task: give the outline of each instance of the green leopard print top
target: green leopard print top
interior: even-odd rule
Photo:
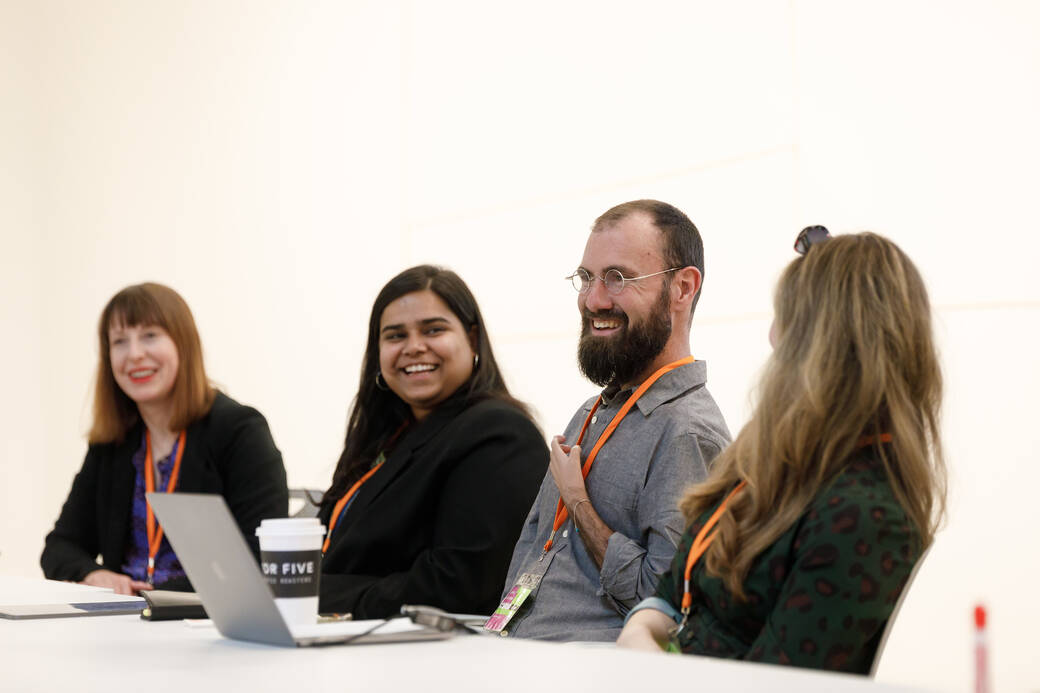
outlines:
[[[905,583],[921,553],[920,537],[895,499],[875,451],[869,448],[857,454],[824,492],[820,493],[799,520],[753,562],[744,586],[748,601],[737,602],[719,579],[706,574],[703,561],[697,563],[691,576],[692,608],[687,625],[678,636],[679,648],[688,653],[866,674],[870,670],[880,637]],[[678,608],[681,603],[685,561],[694,537],[715,508],[701,515],[686,531],[670,568],[661,578],[656,595]]]

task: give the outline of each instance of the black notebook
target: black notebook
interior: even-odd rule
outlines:
[[[141,619],[155,621],[189,619],[206,619],[207,615],[201,600],[196,593],[164,590],[152,590],[150,591],[142,591],[141,595],[147,603],[146,607],[141,613]]]

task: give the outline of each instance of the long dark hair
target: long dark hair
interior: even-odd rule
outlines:
[[[468,333],[474,333],[478,362],[469,378],[446,400],[439,405],[470,404],[482,399],[493,398],[508,402],[530,417],[526,406],[511,396],[495,360],[482,316],[474,296],[460,277],[450,270],[430,265],[420,265],[406,270],[391,279],[381,290],[374,303],[369,322],[367,343],[362,363],[359,386],[349,417],[344,448],[334,473],[332,483],[322,500],[323,507],[337,501],[355,481],[361,477],[380,453],[400,429],[414,421],[410,407],[392,391],[376,386],[376,376],[379,372],[379,325],[384,310],[390,303],[407,294],[427,290],[432,291],[446,303]]]

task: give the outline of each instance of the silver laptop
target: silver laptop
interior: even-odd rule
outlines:
[[[143,599],[128,598],[122,601],[102,602],[89,601],[85,602],[55,603],[26,605],[0,605],[0,618],[16,620],[27,619],[84,616],[139,614],[147,605]]]
[[[84,616],[139,614],[148,604],[140,597],[116,595],[110,592],[88,592],[75,594],[60,592],[53,595],[43,595],[39,598],[19,603],[8,603],[0,604],[0,619],[27,619]],[[1,600],[12,600],[11,594],[0,588]]]
[[[223,498],[219,495],[179,493],[148,493],[147,497],[188,577],[219,632],[227,638],[284,646],[303,646],[350,643],[355,644],[450,638],[451,633],[416,624],[404,618],[387,620],[341,621],[290,626],[286,623],[277,607],[273,596]]]
[[[140,613],[147,603],[140,597],[116,594],[111,590],[69,582],[0,574],[0,618],[13,619],[24,619],[75,616],[90,616]]]

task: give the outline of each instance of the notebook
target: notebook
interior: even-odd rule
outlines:
[[[107,589],[66,582],[11,576],[0,576],[0,618],[11,619],[25,619],[82,616],[113,615],[140,613],[146,604],[142,597],[118,595]]]
[[[442,639],[451,637],[451,633],[416,624],[404,618],[385,620],[341,621],[289,626],[277,608],[273,595],[223,498],[219,495],[179,493],[148,493],[147,497],[173,549],[212,621],[221,634],[227,638],[290,647],[338,644],[355,644]]]

